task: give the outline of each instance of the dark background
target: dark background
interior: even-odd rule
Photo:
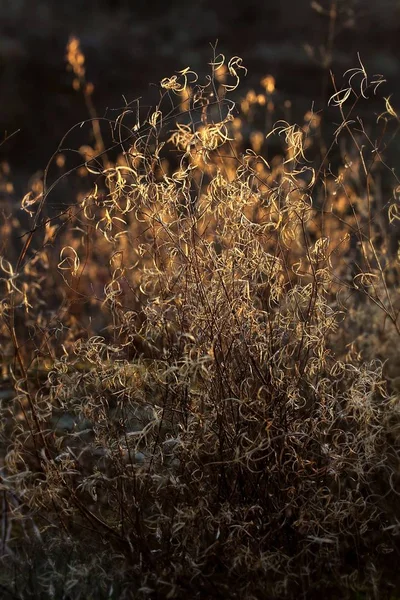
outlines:
[[[187,66],[203,73],[212,57],[211,44],[218,40],[218,50],[228,57],[240,55],[249,71],[246,80],[242,82],[237,98],[251,87],[259,88],[260,78],[271,73],[276,79],[278,100],[291,99],[295,118],[300,118],[315,100],[315,108],[322,107],[331,93],[329,68],[341,77],[346,69],[356,66],[358,50],[369,73],[383,73],[388,82],[384,91],[394,94],[392,104],[398,106],[400,87],[400,2],[396,0],[321,0],[315,3],[308,0],[233,0],[229,2],[218,0],[167,0],[163,2],[124,0],[0,0],[0,139],[20,128],[19,132],[0,147],[1,156],[9,161],[12,171],[23,188],[31,173],[43,168],[63,135],[72,125],[88,117],[82,95],[72,89],[72,74],[66,70],[65,49],[71,33],[79,37],[86,60],[87,79],[95,85],[93,98],[98,114],[104,115],[106,108],[123,106],[122,94],[130,101],[141,95],[145,104],[149,95],[149,85]]]

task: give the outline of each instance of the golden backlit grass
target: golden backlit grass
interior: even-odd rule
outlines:
[[[257,130],[252,123],[275,115],[275,82],[271,76],[263,78],[258,91],[248,91],[239,110],[229,97],[246,71],[239,57],[214,56],[204,84],[189,68],[161,81],[159,104],[144,115],[136,105],[128,105],[114,121],[98,119],[92,111],[92,138],[79,149],[82,165],[69,169],[68,140],[60,146],[35,189],[21,203],[33,220],[16,253],[12,240],[22,233],[17,221],[3,213],[1,340],[3,375],[15,389],[13,400],[2,401],[2,560],[8,571],[0,583],[19,598],[242,598],[355,597],[356,592],[383,598],[396,583],[399,524],[399,493],[398,310],[398,260],[395,235],[398,212],[396,175],[386,166],[383,148],[399,121],[390,99],[384,99],[377,124],[382,136],[375,136],[356,116],[358,106],[377,91],[382,79],[368,76],[362,62],[347,75],[348,86],[334,91],[330,103],[340,122],[331,141],[324,139],[324,113],[309,112],[299,126],[278,118],[272,131]],[[84,59],[77,40],[70,41],[68,59],[77,84],[89,102],[92,90],[85,78]],[[74,195],[55,211],[58,185],[69,176]],[[390,199],[383,198],[383,177],[395,191]],[[102,142],[105,131],[111,132],[112,144]]]

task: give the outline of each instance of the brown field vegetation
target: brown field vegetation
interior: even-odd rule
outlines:
[[[204,82],[188,68],[161,81],[159,103],[151,109],[128,103],[112,120],[97,118],[78,40],[71,39],[67,52],[75,90],[83,92],[89,114],[87,143],[72,150],[67,133],[42,176],[32,180],[32,192],[22,199],[23,214],[14,210],[8,165],[2,164],[0,352],[4,393],[1,400],[1,588],[7,598],[105,599],[110,598],[336,598],[394,598],[397,590],[400,522],[399,497],[399,277],[398,232],[400,183],[384,157],[400,125],[391,99],[380,97],[381,76],[369,76],[362,62],[345,74],[343,88],[332,80],[333,92],[326,113],[309,111],[301,124],[290,124],[289,105],[275,106],[275,79],[266,75],[257,90],[246,91],[239,106],[229,99],[247,70],[238,56],[227,60],[215,51]],[[373,125],[367,127],[356,111],[373,99],[382,103]]]

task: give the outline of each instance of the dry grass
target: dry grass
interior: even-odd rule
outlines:
[[[300,126],[279,119],[270,133],[255,130],[254,122],[275,118],[273,78],[264,78],[259,92],[249,91],[239,111],[229,98],[245,71],[240,59],[215,56],[203,85],[189,69],[161,81],[159,104],[148,112],[129,104],[114,121],[98,119],[90,100],[91,86],[85,81],[84,58],[77,44],[69,47],[69,62],[91,113],[92,141],[80,148],[81,166],[65,139],[23,206],[33,219],[26,235],[4,205],[0,347],[4,376],[12,382],[16,393],[2,402],[2,558],[5,569],[0,581],[9,598],[320,598],[386,597],[396,588],[399,545],[399,441],[398,356],[398,260],[395,233],[398,210],[395,174],[385,164],[383,149],[400,122],[389,100],[384,101],[375,131],[356,118],[358,106],[377,91],[381,79],[368,76],[363,65],[347,74],[348,86],[330,98],[340,124],[328,144],[324,132],[325,114],[308,113]],[[75,196],[61,206],[56,193],[68,177]],[[388,203],[385,198],[388,186],[396,190]]]

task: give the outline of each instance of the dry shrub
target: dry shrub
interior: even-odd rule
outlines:
[[[45,597],[68,598],[238,598],[347,597],[356,592],[384,594],[392,585],[386,576],[397,560],[399,526],[398,397],[387,388],[383,362],[391,357],[371,342],[368,354],[360,342],[360,328],[374,332],[378,321],[391,324],[390,339],[397,340],[397,256],[390,253],[390,227],[380,213],[379,177],[385,165],[380,146],[373,144],[366,128],[353,120],[356,107],[382,80],[367,77],[363,64],[348,75],[349,84],[330,99],[342,119],[329,152],[321,140],[321,116],[309,112],[302,127],[279,120],[271,134],[282,150],[269,162],[254,149],[240,150],[247,116],[237,117],[235,104],[228,99],[245,70],[238,56],[226,63],[220,54],[211,62],[211,74],[202,86],[189,68],[161,82],[159,105],[145,117],[128,106],[110,126],[115,143],[105,155],[99,119],[95,121],[95,152],[82,151],[92,187],[56,217],[46,216],[46,202],[57,187],[45,180],[33,226],[15,263],[3,258],[2,347],[17,392],[13,402],[3,403],[3,445],[6,449],[1,485],[4,494],[3,559],[15,572],[3,583],[25,597]],[[270,98],[254,93],[244,106],[271,111]],[[399,120],[388,99],[380,120],[388,130]],[[389,220],[397,220],[397,203],[390,204]],[[253,147],[262,148],[261,135],[252,135]],[[20,551],[21,539],[29,540],[28,550]],[[272,96],[275,89],[270,80],[265,92]],[[340,152],[329,163],[336,142]],[[23,577],[29,564],[30,584]],[[31,196],[24,203],[31,211]]]

